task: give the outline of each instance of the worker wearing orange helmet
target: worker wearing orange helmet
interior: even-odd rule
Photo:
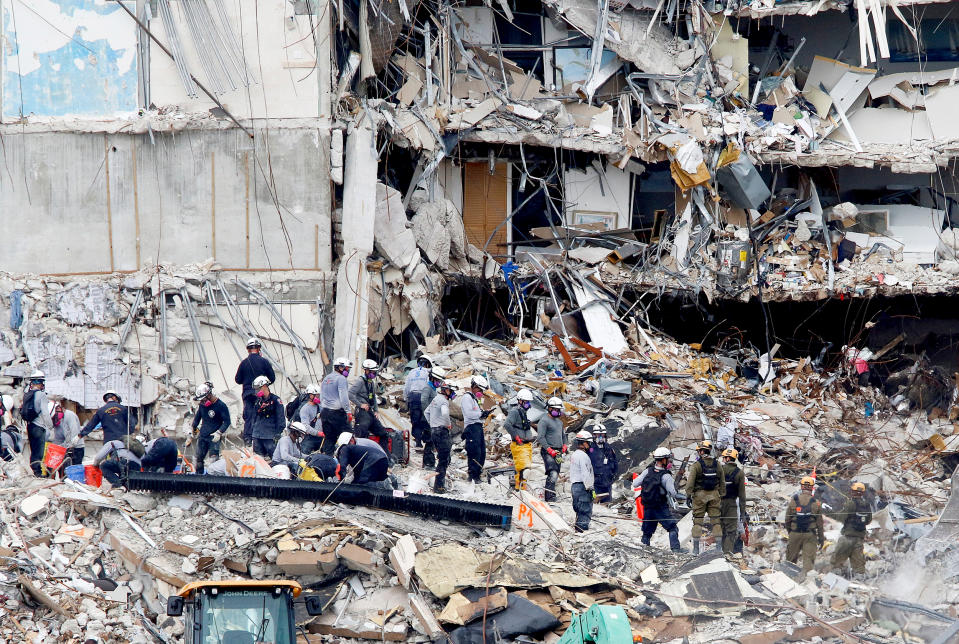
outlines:
[[[721,499],[725,496],[726,490],[725,478],[722,471],[722,467],[717,458],[711,457],[712,443],[708,440],[702,440],[696,448],[700,458],[690,466],[687,476],[686,493],[691,500],[693,520],[692,533],[693,554],[700,554],[700,538],[702,534],[705,515],[709,513],[712,535],[716,542],[717,549],[721,549],[722,529],[720,521],[721,513]]]
[[[814,498],[815,480],[811,475],[801,479],[801,491],[791,497],[786,513],[785,526],[789,534],[786,555],[787,562],[795,563],[802,554],[802,571],[799,581],[804,581],[806,574],[814,568],[817,546],[821,548],[825,542],[821,503]]]
[[[851,565],[853,573],[860,575],[865,574],[865,560],[863,545],[866,534],[866,527],[872,520],[872,510],[871,505],[865,497],[866,487],[862,482],[854,482],[851,487],[850,494],[838,517],[843,523],[840,540],[837,544],[831,560],[832,569],[844,568],[847,558]]]
[[[720,508],[722,532],[722,548],[725,555],[730,557],[734,554],[739,536],[739,530],[740,520],[748,522],[746,511],[745,476],[737,461],[739,452],[733,448],[727,448],[722,452],[723,464],[722,468],[726,489],[721,501]]]

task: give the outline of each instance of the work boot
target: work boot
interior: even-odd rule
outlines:
[[[695,555],[699,555],[700,553],[700,540],[698,539],[693,539],[692,541],[693,547],[693,551],[691,552]]]
[[[674,530],[668,533],[670,549],[675,552],[681,551],[680,546],[678,534],[678,530]]]
[[[641,538],[641,544],[647,546],[651,546],[650,540],[651,539],[645,536]]]

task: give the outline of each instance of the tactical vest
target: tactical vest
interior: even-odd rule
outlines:
[[[367,402],[372,409],[374,407],[376,398],[375,391],[375,387],[372,382],[368,379],[364,377],[363,379],[365,385]]]
[[[712,465],[707,465],[704,459],[700,461],[702,476],[701,486],[704,491],[711,491],[717,489],[719,476],[718,471],[718,463],[714,458]]]
[[[725,473],[726,492],[725,493],[724,498],[731,499],[738,497],[738,486],[735,482],[736,477],[741,470],[738,466],[733,468],[730,472]]]
[[[665,505],[666,497],[666,493],[662,481],[663,477],[667,472],[664,470],[657,470],[652,466],[648,471],[642,482],[642,486],[641,499],[644,507],[659,508]]]
[[[794,495],[793,500],[795,507],[796,514],[795,521],[795,532],[805,533],[810,532],[814,521],[813,508],[814,499],[810,499],[808,503],[804,505],[800,504],[799,495]]]
[[[855,512],[846,518],[846,524],[855,531],[864,532],[868,523],[871,519],[868,505],[856,499],[855,504]]]

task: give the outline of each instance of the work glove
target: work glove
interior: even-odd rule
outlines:
[[[344,484],[350,484],[354,479],[354,472],[352,466],[349,466],[346,473],[343,477],[342,480]]]
[[[594,503],[596,501],[597,497],[597,496],[594,490],[589,490],[589,491],[591,495],[591,499]]]
[[[516,444],[521,445],[524,443],[523,439],[518,436],[514,439],[516,443]]]
[[[348,423],[352,424],[354,419],[353,414],[349,412],[347,414]]]
[[[551,448],[547,448],[546,451],[549,456],[554,458],[557,456],[557,452],[555,449]]]
[[[222,437],[222,432],[218,431],[213,433],[211,437],[211,441],[215,444],[219,443]]]
[[[568,452],[568,445],[564,444],[565,445],[562,445],[561,451],[564,455],[565,454]]]

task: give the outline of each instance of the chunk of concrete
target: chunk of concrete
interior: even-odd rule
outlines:
[[[28,518],[33,518],[42,512],[49,504],[50,499],[48,497],[38,494],[34,494],[24,499],[19,506],[21,514]]]
[[[390,551],[389,556],[390,562],[401,585],[408,590],[410,586],[412,572],[415,562],[415,557],[417,550],[416,545],[412,537],[407,534],[399,538],[396,544]]]
[[[352,543],[346,543],[338,549],[336,554],[349,569],[373,575],[378,574],[382,569],[381,562],[377,561],[378,557],[375,557],[373,552],[360,547]]]
[[[337,567],[337,557],[333,552],[288,551],[279,553],[275,563],[287,574],[297,576],[326,574],[331,572]]]
[[[431,638],[435,638],[446,633],[442,627],[423,597],[416,593],[410,593],[410,607],[416,619],[414,626],[418,631]]]

